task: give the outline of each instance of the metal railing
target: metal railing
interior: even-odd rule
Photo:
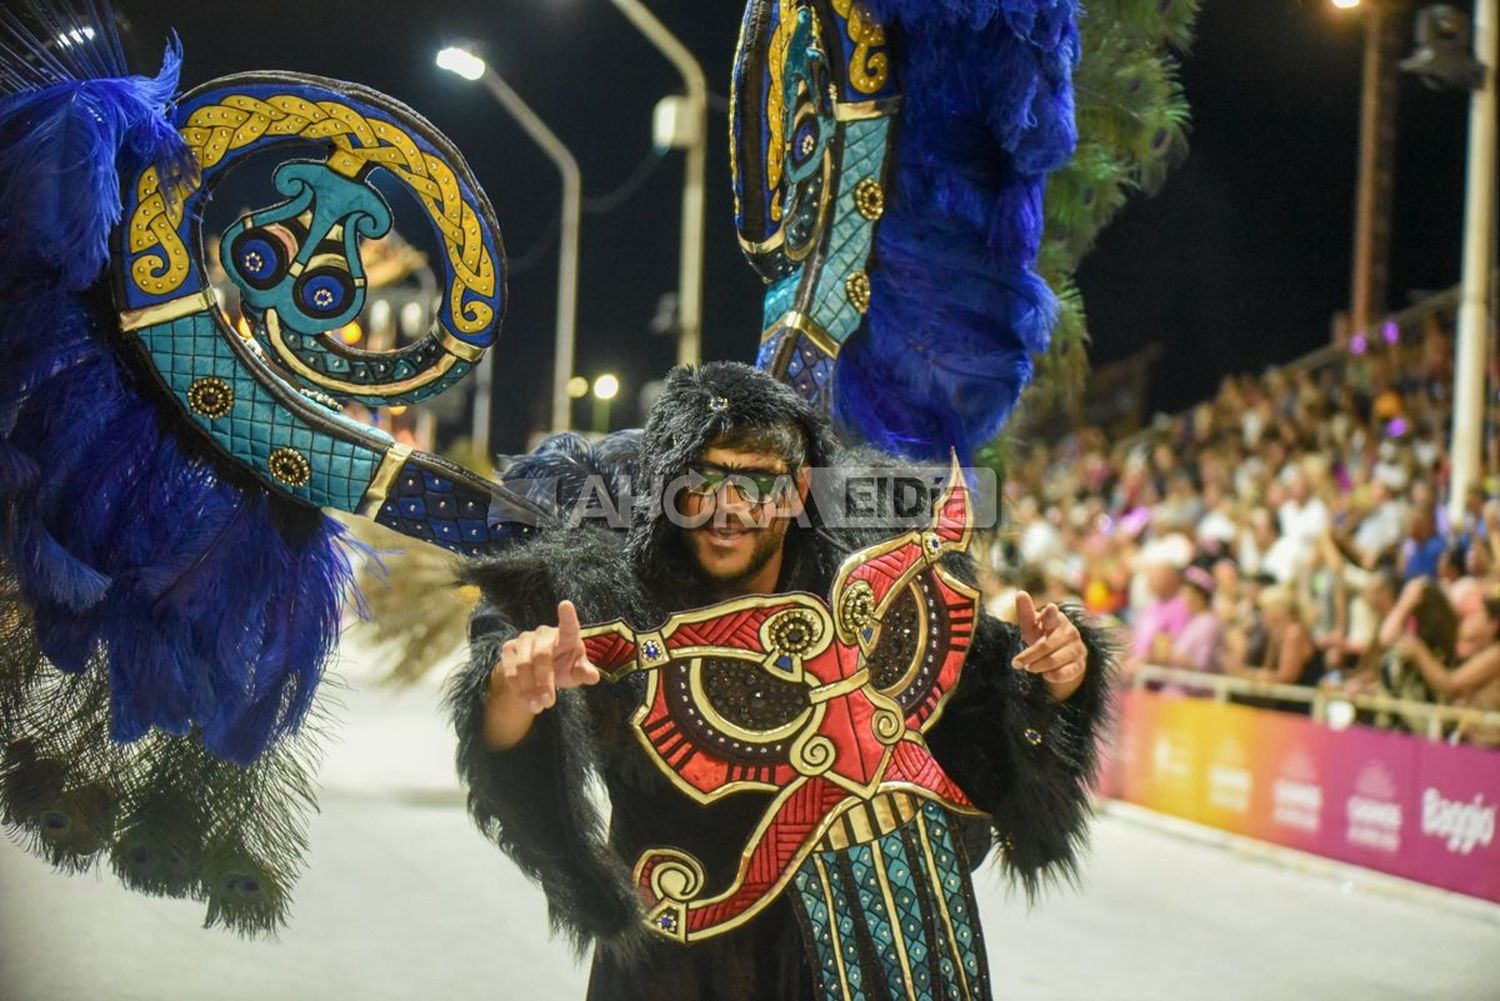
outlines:
[[[1319,723],[1328,724],[1328,707],[1334,703],[1346,703],[1358,710],[1395,714],[1407,720],[1422,720],[1426,738],[1436,741],[1443,740],[1445,725],[1452,724],[1500,729],[1500,712],[1442,705],[1397,698],[1381,693],[1348,693],[1338,689],[1260,682],[1242,677],[1160,666],[1147,665],[1137,669],[1131,687],[1139,691],[1152,681],[1178,685],[1191,690],[1208,691],[1215,702],[1227,702],[1231,694],[1309,704],[1311,717]]]

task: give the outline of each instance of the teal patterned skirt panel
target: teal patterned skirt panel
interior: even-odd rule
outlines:
[[[812,943],[821,1001],[989,1001],[989,978],[966,856],[954,839],[951,818],[941,806],[928,801],[910,822],[868,843],[812,854],[794,876],[799,916]]]

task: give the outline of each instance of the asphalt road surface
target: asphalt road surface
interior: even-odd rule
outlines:
[[[322,813],[314,821],[308,871],[297,887],[293,920],[277,940],[249,942],[200,927],[201,905],[141,898],[119,889],[107,875],[60,877],[9,843],[0,842],[0,1001],[427,1001],[560,1001],[582,997],[587,967],[548,935],[542,896],[468,825],[451,771],[451,745],[431,687],[397,693],[357,687],[343,694],[345,723],[323,769]],[[1009,1001],[1419,1001],[1500,1001],[1500,909],[1285,852],[1258,853],[1231,839],[1197,836],[1133,812],[1101,816],[1082,889],[1054,892],[1030,910],[985,873],[979,888],[997,998]]]

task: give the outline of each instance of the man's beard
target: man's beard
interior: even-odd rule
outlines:
[[[743,587],[766,567],[782,547],[786,534],[786,522],[774,522],[766,528],[752,533],[754,544],[744,568],[728,573],[715,573],[698,560],[700,570],[710,581],[715,590],[722,595],[735,596],[743,592]]]

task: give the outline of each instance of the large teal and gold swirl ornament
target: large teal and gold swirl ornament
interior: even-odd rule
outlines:
[[[431,124],[389,97],[354,84],[294,74],[257,73],[222,78],[189,92],[179,103],[174,120],[196,158],[201,175],[181,191],[165,192],[154,168],[144,170],[127,185],[116,278],[122,325],[188,417],[223,453],[254,471],[272,489],[306,503],[364,515],[406,534],[458,552],[475,553],[536,523],[543,514],[506,490],[452,464],[398,444],[382,431],[344,417],[329,404],[349,398],[370,404],[407,403],[431,397],[460,380],[494,343],[503,313],[504,249],[491,206],[458,152]],[[370,179],[377,170],[396,178],[421,206],[444,251],[438,267],[446,292],[439,319],[420,341],[388,353],[351,350],[331,335],[362,309],[366,290],[358,240],[385,234],[393,213]],[[310,142],[324,151],[322,159],[288,159],[274,168],[273,181],[284,202],[244,216],[224,233],[218,248],[226,271],[238,287],[254,333],[244,337],[231,327],[208,284],[202,232],[202,214],[215,183],[245,158],[278,147],[305,153]]]
[[[883,211],[894,120],[901,104],[884,30],[859,0],[752,0],[747,5],[732,82],[731,141],[737,226],[742,249],[769,286],[765,301],[763,333],[756,363],[817,404],[828,406],[834,360],[843,344],[860,328],[870,300],[867,272],[876,226]]]

